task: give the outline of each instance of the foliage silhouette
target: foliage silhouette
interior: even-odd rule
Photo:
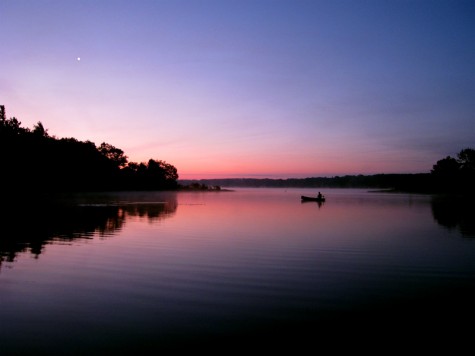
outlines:
[[[436,163],[430,173],[404,174],[347,175],[343,176],[278,179],[236,178],[189,180],[180,180],[179,183],[185,186],[196,187],[218,186],[227,187],[264,187],[297,188],[366,188],[421,193],[452,193],[471,194],[475,193],[475,149],[467,148],[459,152],[457,160],[449,156]]]
[[[121,149],[105,142],[98,146],[89,141],[79,141],[74,138],[58,138],[49,135],[41,122],[37,123],[32,130],[22,127],[20,122],[14,117],[7,120],[4,106],[0,106],[0,162],[2,166],[2,182],[0,192],[17,192],[21,190],[50,192],[61,191],[136,190],[159,190],[207,186],[313,187],[341,187],[348,188],[359,187],[396,190],[401,191],[431,193],[475,193],[475,149],[467,148],[460,151],[456,159],[449,156],[436,162],[430,173],[412,174],[389,174],[336,176],[331,178],[319,177],[299,179],[243,179],[195,180],[181,181],[179,186],[177,169],[172,165],[164,161],[151,159],[143,163],[128,162],[128,158]]]
[[[475,150],[471,148],[465,148],[459,152],[456,159],[450,156],[440,160],[434,165],[431,171],[435,191],[442,192],[450,192],[475,193]]]
[[[127,162],[127,156],[125,156],[123,151],[121,149],[114,147],[114,146],[104,142],[98,147],[98,150],[102,155],[115,163],[118,167],[122,168],[126,166]]]
[[[174,166],[163,161],[150,159],[147,163],[140,163],[128,162],[127,157],[122,150],[104,141],[98,148],[92,141],[80,141],[74,138],[58,138],[49,135],[42,123],[38,122],[32,130],[22,127],[20,122],[14,117],[7,120],[4,106],[0,106],[0,160],[2,167],[2,182],[0,189],[3,193],[23,191],[30,193],[34,191],[41,192],[132,190],[156,190],[175,189],[177,185],[178,173]]]

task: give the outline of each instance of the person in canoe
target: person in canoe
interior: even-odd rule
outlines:
[[[325,201],[325,197],[319,192],[317,196],[318,197],[301,196],[301,200],[304,201],[318,201],[320,203]]]

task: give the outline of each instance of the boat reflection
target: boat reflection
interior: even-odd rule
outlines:
[[[320,209],[321,207],[325,201],[326,200],[324,196],[319,193],[318,196],[314,197],[306,196],[302,195],[301,198],[301,203],[310,203],[308,202],[316,203]]]
[[[127,219],[132,217],[145,218],[152,222],[173,216],[177,209],[176,193],[158,201],[145,201],[135,196],[121,196],[92,197],[82,196],[68,201],[52,199],[42,203],[22,204],[16,202],[0,206],[0,214],[2,222],[2,237],[0,241],[0,270],[4,262],[14,262],[21,253],[31,253],[36,259],[44,250],[46,245],[53,243],[65,242],[82,239],[104,238],[112,236],[120,231],[126,223]]]

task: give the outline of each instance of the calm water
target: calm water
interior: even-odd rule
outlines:
[[[31,202],[4,209],[0,243],[0,354],[26,353],[37,354],[132,354],[152,352],[168,347],[225,347],[223,352],[260,347],[266,350],[296,349],[302,346],[348,348],[377,346],[388,350],[415,342],[420,347],[463,344],[473,337],[475,310],[475,234],[473,212],[457,201],[420,195],[375,193],[362,190],[324,190],[327,200],[322,206],[314,202],[300,203],[300,195],[315,195],[316,191],[305,189],[238,189],[231,192],[126,193],[81,196],[75,206],[61,205],[36,206]]]

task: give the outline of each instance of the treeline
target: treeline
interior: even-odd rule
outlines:
[[[397,191],[428,193],[452,193],[471,194],[475,193],[475,149],[465,148],[454,158],[449,156],[436,162],[431,172],[416,174],[386,174],[364,175],[351,175],[328,177],[320,177],[281,179],[230,178],[222,179],[182,180],[180,184],[200,184],[208,186],[239,187],[267,187],[290,188],[353,188],[386,189]]]
[[[92,141],[80,141],[74,138],[58,138],[50,135],[40,121],[31,129],[22,127],[20,122],[14,117],[7,120],[4,106],[0,106],[0,159],[2,179],[0,185],[2,193],[25,191],[31,192],[98,191],[127,190],[156,190],[175,189],[177,185],[178,174],[176,168],[172,165],[160,160],[151,159],[147,162],[140,163],[130,162],[122,150],[110,144],[104,142],[97,147]]]
[[[17,192],[21,191],[34,192],[149,190],[181,189],[218,190],[222,187],[268,187],[357,188],[390,189],[404,191],[435,193],[439,192],[456,193],[475,193],[475,150],[470,148],[463,149],[455,158],[449,156],[436,162],[430,173],[408,174],[344,175],[346,176],[277,179],[232,178],[222,179],[182,180],[178,183],[178,169],[164,161],[152,159],[143,163],[130,162],[122,150],[104,142],[97,146],[92,141],[80,141],[74,138],[59,138],[50,135],[40,121],[31,129],[22,127],[20,122],[14,117],[7,120],[4,106],[0,106],[0,172],[1,176],[0,193]]]
[[[449,156],[438,161],[433,167],[431,171],[432,182],[436,189],[446,192],[460,192],[475,193],[475,150],[471,148],[465,148],[458,153],[456,158]]]
[[[328,177],[292,178],[288,179],[274,179],[266,178],[262,179],[256,178],[237,178],[215,179],[187,180],[179,180],[180,184],[200,184],[210,186],[237,187],[271,187],[282,188],[372,188],[387,189],[391,188],[406,189],[417,187],[422,190],[429,174],[377,174],[375,175],[351,175]]]

